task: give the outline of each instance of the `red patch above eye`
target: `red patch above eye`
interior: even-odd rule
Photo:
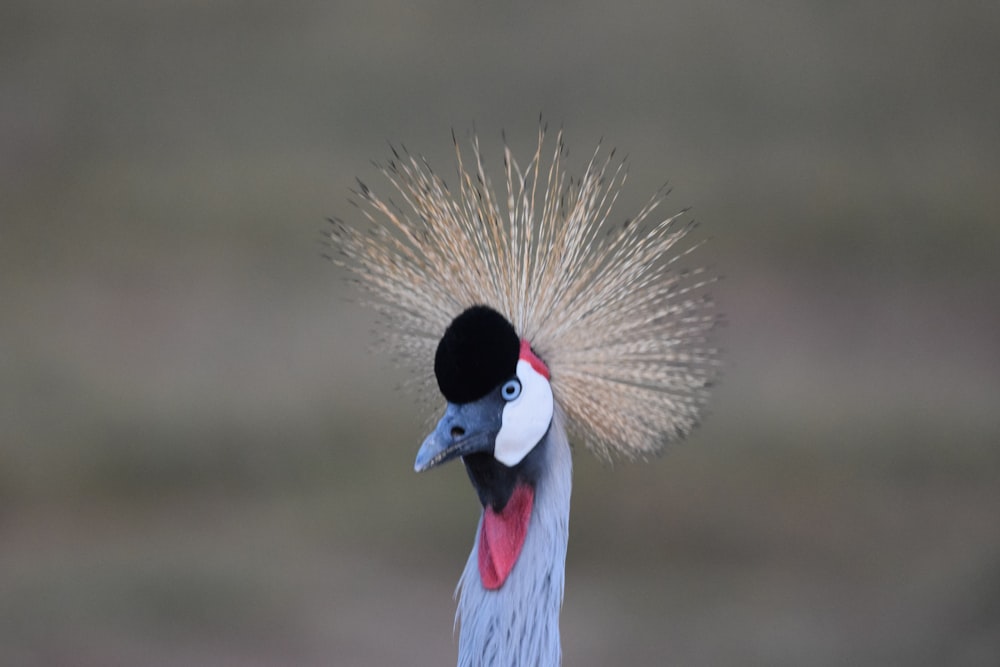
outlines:
[[[548,380],[552,379],[551,378],[549,370],[545,363],[535,354],[527,340],[522,339],[520,345],[519,359],[527,361],[531,365],[533,369]]]
[[[513,568],[522,549],[526,537],[534,500],[534,488],[526,484],[518,484],[507,504],[501,512],[495,512],[491,506],[485,507],[478,548],[478,562],[483,587],[489,590],[497,590],[503,585]]]

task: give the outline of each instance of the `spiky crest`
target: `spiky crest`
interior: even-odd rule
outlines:
[[[602,457],[646,458],[694,427],[716,367],[716,353],[708,336],[717,319],[703,288],[716,280],[702,269],[682,271],[680,261],[702,244],[684,242],[695,225],[679,223],[684,211],[661,219],[652,217],[668,192],[661,188],[634,217],[618,225],[608,219],[627,177],[626,163],[596,149],[578,182],[563,172],[564,146],[560,129],[551,161],[542,162],[546,128],[540,127],[536,152],[523,170],[504,146],[505,201],[501,202],[484,166],[478,136],[471,139],[474,162],[469,168],[453,132],[459,180],[457,192],[452,192],[423,159],[393,148],[394,158],[380,169],[402,200],[399,206],[360,183],[357,204],[371,225],[364,229],[335,222],[333,235],[341,260],[368,292],[371,305],[392,325],[386,339],[430,383],[435,347],[450,321],[469,306],[485,303],[505,315],[550,368],[554,397],[566,414],[569,430]]]

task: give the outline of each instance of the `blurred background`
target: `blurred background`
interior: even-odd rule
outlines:
[[[603,464],[578,448],[562,635],[566,665],[1000,665],[1000,121],[1000,6],[996,2],[610,3],[347,3],[7,0],[0,9],[0,665],[443,665],[455,661],[452,591],[472,542],[479,505],[460,465],[416,476],[411,463],[428,422],[415,397],[395,388],[403,374],[371,347],[372,315],[354,303],[343,274],[322,256],[326,216],[360,221],[348,198],[355,176],[386,189],[371,162],[389,156],[388,141],[424,154],[446,179],[454,175],[451,135],[478,132],[495,174],[501,169],[501,129],[519,156],[533,151],[539,114],[565,131],[575,173],[600,139],[630,155],[631,176],[615,214],[626,219],[666,180],[674,187],[665,210],[688,208],[713,240],[699,257],[727,277],[714,293],[730,325],[719,333],[727,364],[708,417],[692,438],[649,465]]]

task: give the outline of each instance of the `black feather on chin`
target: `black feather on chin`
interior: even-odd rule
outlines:
[[[511,468],[495,459],[492,453],[482,452],[462,457],[467,473],[484,508],[489,506],[496,512],[500,512],[504,509],[518,484],[526,484],[535,488],[542,474],[545,458],[544,450],[548,445],[548,430],[545,436],[527,455],[521,462]]]
[[[448,402],[461,404],[480,399],[515,374],[520,347],[520,341],[512,324],[501,314],[486,305],[477,305],[469,308],[456,317],[448,327],[440,341],[435,355],[434,370],[440,391]]]

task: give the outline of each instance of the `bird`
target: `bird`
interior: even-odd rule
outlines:
[[[460,458],[482,507],[473,545],[457,588],[458,667],[556,666],[562,659],[559,619],[563,599],[572,483],[572,448],[581,443],[604,461],[652,459],[699,424],[720,363],[712,332],[719,321],[709,288],[718,278],[710,268],[686,265],[709,238],[699,238],[686,209],[664,216],[657,213],[670,190],[664,185],[635,214],[618,222],[612,215],[627,178],[629,162],[598,144],[577,178],[570,175],[563,129],[559,129],[551,147],[548,127],[540,121],[535,152],[522,166],[503,135],[502,188],[494,187],[477,133],[470,136],[471,160],[452,130],[457,180],[451,188],[423,156],[390,144],[392,158],[376,165],[390,194],[381,194],[359,179],[350,200],[362,213],[358,222],[331,218],[334,255],[377,314],[378,341],[412,371],[409,383],[420,396],[444,403],[443,413],[419,447],[413,468],[419,473]]]

